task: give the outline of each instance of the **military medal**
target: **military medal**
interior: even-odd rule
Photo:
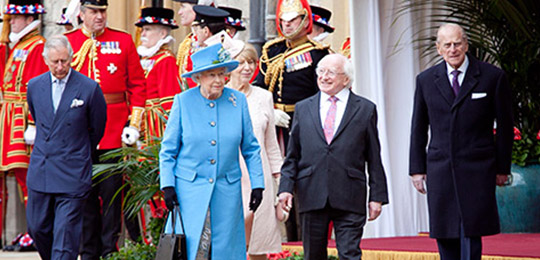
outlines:
[[[118,68],[117,67],[114,63],[110,63],[107,67],[107,69],[111,75],[115,73],[116,72]]]

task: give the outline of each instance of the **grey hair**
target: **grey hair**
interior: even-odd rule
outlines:
[[[50,50],[50,49],[61,50],[59,49],[65,48],[68,50],[69,56],[71,59],[73,55],[73,50],[70,43],[66,36],[62,35],[53,35],[55,36],[51,36],[45,43],[44,48],[42,55],[46,59],[50,58],[48,57]]]
[[[202,75],[201,74],[200,72],[196,73],[195,73],[191,75],[191,79],[196,83],[199,84],[198,78]]]
[[[354,67],[352,63],[348,58],[341,54],[337,54],[341,56],[342,56],[344,60],[343,69],[345,74],[348,78],[349,80],[349,84],[348,82],[347,86],[349,89],[351,87],[353,82],[354,82]]]
[[[461,32],[462,38],[465,42],[468,42],[468,37],[463,28],[459,25],[455,23],[444,23],[438,28],[437,33],[436,43],[440,43],[439,33],[443,30],[451,27],[452,28],[458,29]]]

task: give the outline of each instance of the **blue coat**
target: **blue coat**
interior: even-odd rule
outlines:
[[[77,193],[82,194],[90,190],[92,173],[91,150],[95,148],[103,136],[106,120],[106,104],[101,89],[97,83],[72,69],[56,113],[53,110],[51,88],[51,75],[49,71],[29,81],[27,95],[28,106],[36,125],[36,135],[34,147],[32,152],[28,171],[27,182],[28,188],[43,193]],[[74,99],[82,101],[79,106],[72,106]]]
[[[246,254],[241,187],[241,172],[239,162],[239,149],[245,159],[249,173],[252,188],[265,188],[260,156],[260,148],[253,132],[246,98],[242,93],[228,88],[224,88],[222,96],[215,100],[208,100],[199,93],[201,88],[197,87],[175,96],[174,101],[161,145],[160,158],[160,176],[161,188],[174,187],[177,193],[187,240],[188,259],[195,259],[207,210],[210,209],[212,237],[212,259],[245,259]],[[167,229],[170,233],[170,224]]]

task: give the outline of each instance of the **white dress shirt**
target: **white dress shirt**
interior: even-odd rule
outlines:
[[[339,92],[335,95],[338,99],[336,102],[336,114],[333,131],[334,136],[336,132],[343,117],[347,103],[350,93],[350,89],[346,87]],[[331,96],[321,91],[320,100],[320,113],[321,123],[324,130],[324,123],[326,119],[327,113],[332,103],[329,99]]]
[[[51,82],[52,82],[51,86],[52,100],[54,111],[55,114],[56,112],[58,107],[67,82],[71,73],[71,69],[70,67],[68,74],[62,79],[60,79],[56,78],[51,72]]]
[[[469,61],[467,56],[465,56],[465,58],[462,64],[457,70],[461,72],[459,74],[458,77],[458,82],[460,87],[461,87],[469,64]],[[447,70],[447,75],[449,79],[450,85],[451,87],[452,85],[453,77],[454,77],[451,73],[455,70],[452,66],[447,63],[446,62]]]

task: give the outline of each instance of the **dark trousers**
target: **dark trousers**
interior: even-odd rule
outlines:
[[[366,220],[366,215],[332,208],[328,203],[324,209],[300,213],[302,220],[302,227],[304,255],[306,260],[324,260],[328,259],[327,253],[328,235],[328,228],[330,221],[333,221],[336,238],[336,246],[338,251],[339,259],[347,260],[354,259],[361,259],[361,254],[360,243],[363,232],[363,227]]]
[[[93,179],[93,185],[86,204],[83,211],[83,233],[81,250],[80,252],[82,260],[97,260],[102,256],[118,251],[117,243],[121,229],[121,223],[122,213],[121,204],[122,196],[118,195],[113,199],[116,193],[122,185],[122,174],[116,173],[108,176]],[[112,159],[107,161],[99,161],[99,163],[116,163],[119,159]],[[111,150],[97,150],[97,157],[105,153]]]
[[[48,193],[42,193],[28,189],[28,202],[26,210],[29,235],[33,238],[41,259],[47,260],[51,259],[58,260],[76,260],[78,255],[82,231],[82,211],[88,193],[78,194]]]
[[[460,234],[460,238],[442,239],[437,239],[440,257],[441,260],[481,260],[482,250],[482,242],[481,237],[468,237],[464,236],[463,226],[461,226]]]

